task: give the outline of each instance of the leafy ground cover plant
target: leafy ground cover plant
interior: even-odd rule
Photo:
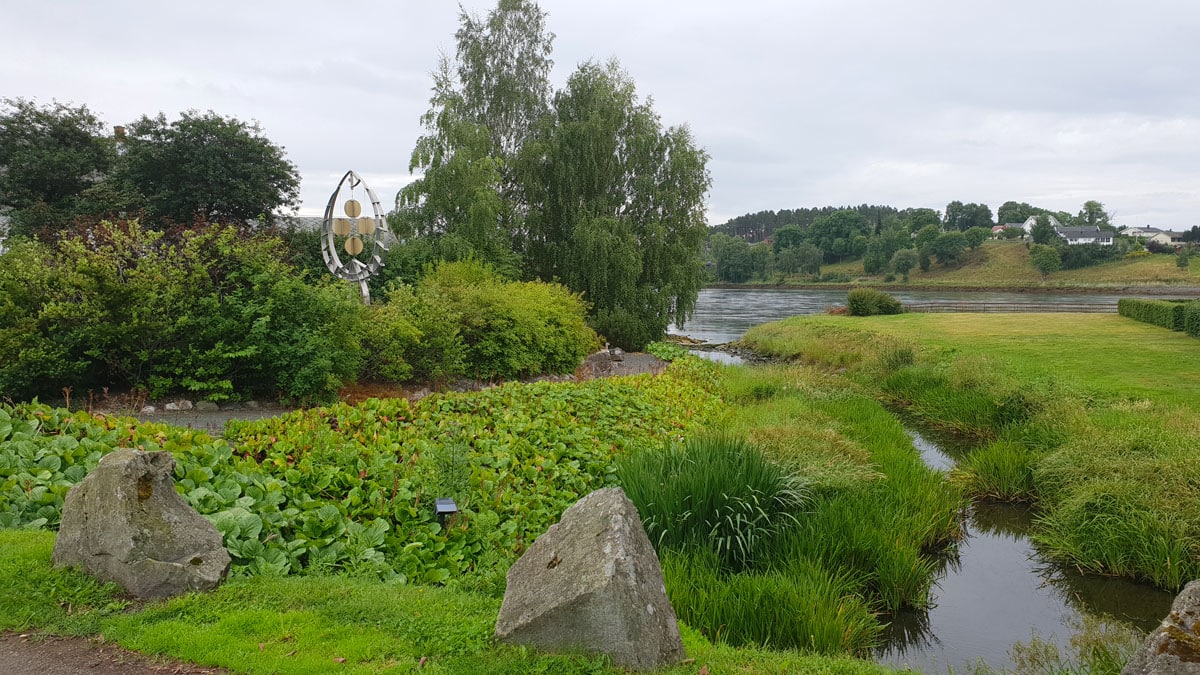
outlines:
[[[512,384],[469,394],[433,395],[411,405],[403,398],[297,411],[277,418],[231,424],[221,440],[186,429],[27,404],[0,407],[0,527],[56,527],[66,492],[108,452],[120,446],[169,451],[175,454],[177,490],[221,530],[239,573],[277,575],[299,572],[336,572],[400,582],[469,584],[491,593],[502,591],[506,567],[571,504],[583,494],[613,482],[612,457],[666,439],[680,439],[706,422],[720,405],[713,388],[715,366],[690,358],[657,377],[643,376],[577,383]],[[432,514],[435,497],[454,497],[461,512],[443,527]]]

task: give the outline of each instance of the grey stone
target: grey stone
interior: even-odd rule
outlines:
[[[1200,673],[1200,581],[1189,582],[1176,598],[1168,615],[1160,626],[1148,636],[1143,645],[1122,671],[1122,675],[1158,675],[1195,674]]]
[[[577,650],[608,655],[617,666],[641,670],[676,663],[685,657],[674,610],[666,595],[660,563],[645,532],[635,506],[619,488],[605,488],[584,497],[564,512],[560,521],[537,539],[507,574],[507,587],[495,630],[496,640],[511,644],[527,645],[548,651]]]
[[[96,468],[69,491],[64,504],[60,529],[54,546],[53,561],[56,566],[79,566],[101,580],[115,582],[137,598],[162,598],[186,592],[214,589],[225,579],[231,560],[218,530],[191,507],[175,492],[172,475],[176,461],[169,452],[146,452],[122,448],[103,457]]]
[[[185,411],[192,410],[194,406],[191,401],[185,399],[177,401],[166,403],[164,407],[165,411]]]
[[[254,400],[249,400],[244,403],[245,408],[248,409],[255,410],[260,409],[261,405],[258,401]]]
[[[152,405],[146,405],[141,409],[141,413],[153,413],[157,412],[157,408]]]
[[[194,407],[196,411],[209,412],[214,412],[220,410],[219,404],[215,402],[206,400],[196,402]]]

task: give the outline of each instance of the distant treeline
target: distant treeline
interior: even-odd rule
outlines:
[[[711,233],[721,233],[742,238],[751,243],[756,243],[771,236],[778,228],[788,225],[795,225],[805,229],[816,219],[844,210],[854,211],[866,218],[872,229],[878,232],[889,216],[903,217],[903,211],[891,206],[862,204],[857,206],[828,206],[812,208],[784,209],[777,211],[766,210],[733,218],[723,224],[710,228]]]

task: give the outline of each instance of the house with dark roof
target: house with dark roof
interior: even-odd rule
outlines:
[[[1095,226],[1073,227],[1066,227],[1056,226],[1055,230],[1059,237],[1065,240],[1068,245],[1085,244],[1113,245],[1114,233]]]

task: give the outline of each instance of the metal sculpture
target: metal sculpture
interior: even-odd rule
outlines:
[[[339,278],[359,284],[365,304],[370,304],[370,295],[367,280],[383,266],[382,256],[387,250],[387,244],[384,238],[388,232],[384,213],[375,194],[359,175],[351,170],[344,175],[331,196],[326,208],[322,225],[321,248],[323,258],[330,272]],[[356,199],[356,192],[360,187],[371,202],[373,216],[363,215],[361,203]],[[335,217],[334,212],[340,203],[345,217]],[[349,193],[348,198],[342,195],[344,190]]]

